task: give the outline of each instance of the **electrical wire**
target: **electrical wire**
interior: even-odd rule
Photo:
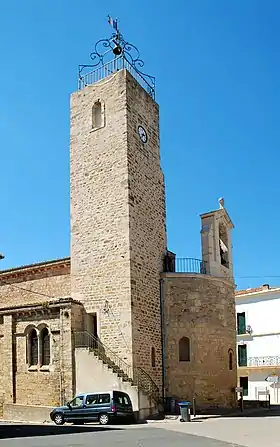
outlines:
[[[42,296],[49,298],[56,299],[57,297],[48,294],[42,293],[44,292],[39,292],[29,289],[24,288],[8,282],[2,280],[0,276],[0,287],[2,283],[3,284],[26,292],[31,293]]]

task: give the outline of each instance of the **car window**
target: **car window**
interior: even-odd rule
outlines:
[[[87,395],[86,400],[86,405],[93,405],[97,404],[98,400],[98,394],[89,394],[91,395]]]
[[[132,405],[131,400],[129,396],[130,395],[125,394],[124,396],[125,402],[127,405]]]
[[[108,404],[112,401],[111,400],[110,394],[99,394],[99,396],[98,403],[101,404]]]
[[[121,393],[115,392],[114,393],[114,400],[115,404],[118,404],[123,405],[123,395]]]
[[[70,403],[71,407],[78,407],[82,406],[83,402],[83,396],[78,396],[74,398]]]

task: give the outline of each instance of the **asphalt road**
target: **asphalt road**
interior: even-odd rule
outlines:
[[[0,446],[4,445],[8,447],[81,447],[94,446],[111,447],[116,445],[122,447],[169,447],[174,444],[177,447],[236,447],[230,444],[220,441],[198,436],[188,434],[184,434],[146,426],[122,427],[111,427],[89,426],[80,427],[70,426],[57,427],[49,425],[16,425],[2,424],[0,427]]]

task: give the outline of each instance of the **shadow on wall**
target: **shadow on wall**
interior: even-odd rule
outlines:
[[[110,427],[90,426],[56,426],[52,425],[12,424],[4,424],[0,426],[0,439],[14,438],[29,437],[38,437],[43,436],[72,434],[77,433],[85,433],[116,430],[122,430],[119,428]]]

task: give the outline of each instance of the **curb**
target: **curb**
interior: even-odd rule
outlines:
[[[1,424],[5,423],[12,424],[16,423],[21,424],[32,424],[43,425],[41,424],[48,425],[52,425],[54,424],[50,421],[35,421],[17,420],[11,420],[1,419],[0,417],[0,422]]]
[[[200,421],[205,421],[211,419],[223,419],[237,417],[248,417],[251,415],[255,415],[259,413],[261,414],[266,413],[264,414],[272,413],[278,409],[270,408],[257,408],[255,409],[249,409],[242,412],[240,410],[225,414],[212,414],[206,415],[208,414],[201,415],[191,416],[191,422]],[[147,422],[148,424],[159,423],[169,423],[180,422],[180,415],[175,415],[172,417],[167,417],[161,420],[148,420]]]

